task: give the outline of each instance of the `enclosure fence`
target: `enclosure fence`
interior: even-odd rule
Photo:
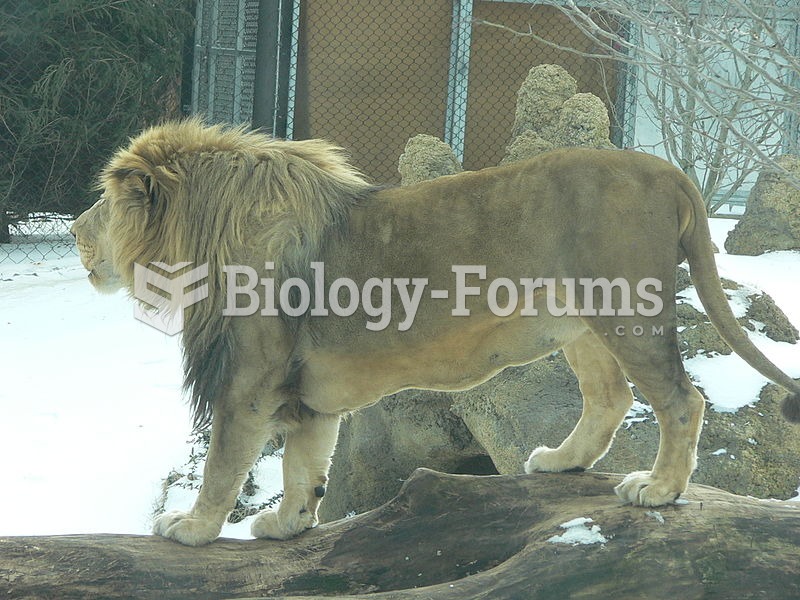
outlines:
[[[62,0],[55,2],[0,2],[0,262],[28,262],[65,256],[74,252],[68,229],[72,218],[97,200],[96,180],[100,167],[131,134],[161,119],[181,115],[182,82],[192,79],[181,75],[185,54],[190,54],[194,17],[193,0]],[[191,56],[186,64],[191,69]]]
[[[532,66],[558,64],[575,77],[578,92],[590,92],[603,100],[611,120],[611,141],[619,147],[635,147],[639,114],[637,65],[619,53],[641,25],[603,10],[613,2],[586,0],[574,3],[614,40],[607,48],[561,10],[568,3],[551,1],[465,0],[196,0],[193,5],[194,22],[185,27],[190,40],[185,46],[183,80],[160,89],[164,115],[180,112],[201,114],[210,122],[244,123],[289,139],[325,138],[347,149],[355,166],[376,183],[398,184],[398,159],[410,137],[427,133],[448,142],[465,169],[474,170],[499,164],[511,139],[518,90]],[[0,204],[0,260],[37,260],[40,253],[29,242],[52,237],[56,254],[72,252],[67,231],[69,219],[52,210],[34,212],[31,220],[14,219],[13,211]],[[771,0],[782,7],[782,27],[800,40],[800,11],[793,0]],[[0,35],[0,61],[20,60],[21,53],[8,51],[8,39]],[[685,0],[686,9],[699,11],[715,3]],[[97,156],[83,168],[82,176],[107,156]],[[0,113],[13,101],[0,94]],[[649,0],[631,0],[630,4],[660,5]],[[0,19],[13,22],[13,16],[0,11]],[[757,0],[732,0],[753,7]],[[0,150],[14,141],[0,139]],[[100,3],[104,0],[69,0]],[[109,101],[117,98],[108,90]]]
[[[503,156],[513,125],[517,91],[531,67],[552,62],[563,66],[578,81],[578,90],[600,96],[612,115],[612,138],[619,146],[630,145],[632,131],[633,89],[626,75],[627,67],[609,59],[587,58],[513,32],[531,27],[547,36],[555,44],[592,51],[591,42],[556,8],[523,2],[456,0],[390,2],[382,0],[344,0],[335,2],[273,1],[273,19],[264,19],[264,0],[200,0],[195,42],[192,110],[216,122],[253,122],[280,136],[294,139],[325,138],[346,148],[356,166],[377,183],[398,183],[397,161],[410,137],[424,132],[449,142],[467,170],[496,165]],[[263,18],[260,27],[253,28],[257,13]],[[481,23],[504,24],[508,30]]]

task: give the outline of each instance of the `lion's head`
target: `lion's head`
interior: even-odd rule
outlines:
[[[108,238],[108,213],[109,203],[103,198],[79,217],[72,226],[71,230],[74,235],[82,264],[89,272],[89,280],[96,289],[102,293],[111,293],[123,286],[120,277],[113,265],[111,244]]]
[[[184,311],[183,345],[186,386],[192,390],[196,425],[204,425],[210,417],[210,400],[223,380],[233,347],[222,310],[225,300],[225,275],[222,266],[245,261],[254,254],[271,259],[288,277],[309,264],[331,227],[344,221],[353,203],[371,187],[346,161],[340,149],[322,140],[286,141],[238,128],[204,125],[198,118],[148,128],[115,154],[100,174],[98,186],[103,197],[75,221],[72,231],[91,282],[101,292],[123,288],[133,293],[135,264],[147,266],[152,263],[208,265],[208,298]]]

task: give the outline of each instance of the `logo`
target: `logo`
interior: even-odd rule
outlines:
[[[174,265],[170,265],[160,262],[153,262],[147,267],[134,263],[134,296],[139,302],[134,305],[134,318],[170,336],[182,332],[184,325],[183,311],[188,307],[208,297],[208,284],[195,285],[208,276],[208,262],[179,275],[176,274],[189,266],[192,262],[180,262]],[[167,274],[164,275],[150,267],[152,266]],[[187,293],[186,291],[190,286],[194,286]]]
[[[516,280],[501,277],[488,280],[486,265],[452,265],[453,280],[434,290],[427,278],[390,277],[358,279],[326,277],[324,262],[311,262],[307,278],[291,277],[279,280],[271,276],[261,277],[254,267],[246,265],[222,265],[225,306],[220,312],[222,317],[266,316],[351,317],[360,310],[368,331],[381,331],[390,326],[395,318],[398,332],[409,330],[423,302],[449,302],[452,317],[469,317],[472,310],[487,310],[499,317],[535,317],[543,310],[553,317],[641,317],[640,321],[628,321],[616,328],[616,335],[643,336],[651,326],[647,319],[659,315],[663,310],[662,282],[654,277],[631,282],[623,278],[520,278]],[[209,286],[204,280],[210,275],[208,262],[190,270],[191,262],[181,262],[171,265],[152,261],[147,267],[134,263],[134,296],[139,302],[134,309],[134,318],[170,336],[184,330],[184,310],[209,296]],[[652,327],[652,335],[664,335],[662,325],[656,322]],[[275,270],[275,262],[265,262],[266,274]]]

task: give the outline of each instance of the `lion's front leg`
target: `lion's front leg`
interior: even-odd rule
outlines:
[[[214,412],[210,442],[200,493],[192,509],[188,512],[171,512],[159,516],[154,523],[154,533],[189,546],[200,546],[213,541],[219,534],[228,515],[233,508],[246,476],[261,452],[268,438],[275,431],[265,423],[265,419],[240,405],[227,407],[221,407]]]
[[[284,497],[277,511],[264,511],[257,516],[251,527],[251,534],[259,538],[288,539],[318,524],[317,511],[325,492],[332,455],[337,441],[340,417],[331,415],[313,414],[304,417],[298,425],[287,433],[283,462]]]

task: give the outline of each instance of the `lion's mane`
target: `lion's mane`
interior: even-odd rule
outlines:
[[[133,263],[145,266],[157,261],[172,265],[187,260],[196,266],[208,262],[209,298],[185,309],[183,339],[184,386],[191,396],[195,429],[203,429],[210,423],[213,400],[229,381],[235,358],[236,344],[229,319],[223,316],[225,297],[225,273],[221,268],[247,248],[259,248],[258,256],[276,263],[277,280],[290,276],[307,276],[308,265],[319,253],[328,235],[345,224],[350,208],[372,188],[347,161],[341,149],[321,140],[285,141],[239,127],[207,126],[198,119],[189,119],[146,130],[113,156],[100,175],[100,186],[109,205],[109,236],[114,267],[129,289],[133,289]]]

